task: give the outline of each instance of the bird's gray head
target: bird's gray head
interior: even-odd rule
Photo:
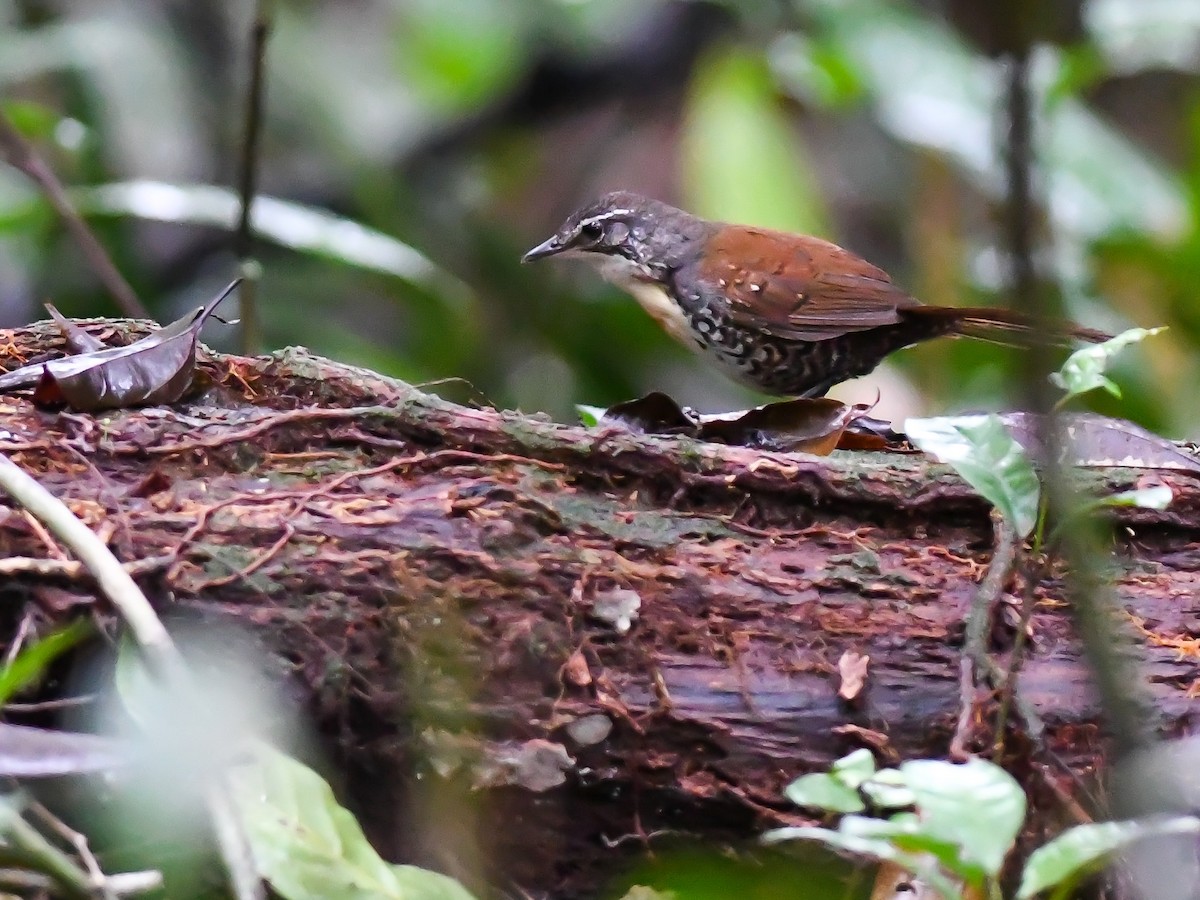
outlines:
[[[713,227],[710,223],[661,202],[626,191],[617,191],[605,195],[573,213],[554,235],[525,254],[522,261],[528,262],[551,256],[587,259],[611,277],[613,268],[619,268],[629,275],[651,280],[659,280],[694,257]]]

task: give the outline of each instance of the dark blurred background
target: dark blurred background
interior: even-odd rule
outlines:
[[[822,234],[873,260],[926,302],[947,305],[1005,303],[1002,236],[1003,54],[1015,29],[1036,36],[1032,67],[1038,114],[1039,264],[1073,319],[1108,330],[1168,324],[1172,330],[1125,354],[1115,373],[1125,397],[1096,403],[1173,437],[1200,437],[1195,395],[1200,378],[1200,7],[1198,0],[1013,0],[653,2],[637,0],[343,0],[274,3],[260,185],[271,201],[258,209],[263,335],[267,349],[293,344],[419,382],[462,377],[439,391],[571,419],[574,403],[607,404],[656,388],[708,411],[755,401],[665,338],[635,304],[585,270],[566,263],[522,268],[517,259],[582,201],[612,188],[633,188],[707,216]],[[253,3],[180,0],[0,0],[0,104],[50,161],[157,319],[167,321],[215,293],[234,273],[230,235]],[[38,192],[19,172],[0,166],[0,325],[40,319],[47,298],[71,315],[115,315],[117,311]],[[944,341],[903,352],[869,379],[837,389],[838,396],[881,400],[883,415],[1002,407],[1015,357],[974,342]],[[212,323],[205,340],[221,349],[237,348],[236,330]]]

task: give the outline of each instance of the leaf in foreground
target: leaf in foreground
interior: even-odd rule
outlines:
[[[315,771],[262,743],[255,744],[251,762],[236,767],[231,773],[234,795],[253,851],[258,872],[285,900],[323,900],[334,896],[348,900],[472,900],[472,895],[451,878],[418,867],[388,864],[371,848],[353,814],[338,804],[328,784]]]
[[[1121,397],[1120,388],[1104,374],[1107,370],[1114,356],[1129,345],[1167,330],[1161,327],[1150,329],[1136,328],[1128,330],[1106,341],[1080,349],[1071,354],[1058,371],[1049,376],[1051,381],[1066,392],[1060,403],[1096,389],[1103,389],[1117,397]]]
[[[785,796],[792,802],[799,806],[814,808],[837,813],[858,812],[865,809],[865,805],[856,788],[850,786],[832,775],[821,773],[810,773],[795,780],[785,788]]]
[[[1026,798],[1019,784],[1002,768],[985,760],[973,759],[961,765],[935,760],[912,760],[901,765],[900,769],[915,797],[923,832],[929,836],[958,844],[963,861],[976,864],[993,877],[999,872],[1025,818]]]
[[[199,332],[206,319],[237,285],[237,280],[205,306],[150,335],[127,346],[92,351],[23,367],[0,377],[0,392],[35,386],[35,401],[45,405],[65,404],[74,410],[87,412],[141,405],[168,404],[180,399],[192,385]]]
[[[991,503],[1023,538],[1036,524],[1040,492],[1040,486],[1036,472],[1024,450],[997,416],[981,416],[910,419],[905,422],[905,430],[911,442],[924,452],[949,465],[982,496]]]
[[[0,707],[8,702],[16,693],[37,680],[42,675],[53,660],[91,634],[93,630],[89,621],[79,618],[68,625],[49,634],[22,649],[20,653],[0,670]]]
[[[905,852],[887,839],[850,834],[819,827],[798,826],[775,829],[765,833],[762,837],[763,843],[774,844],[797,840],[814,841],[836,851],[842,851],[871,860],[891,862],[914,874],[946,900],[957,900],[961,895],[954,883],[938,870],[929,858]]]
[[[1142,839],[1177,834],[1200,833],[1200,819],[1191,816],[1173,818],[1155,822],[1128,821],[1087,824],[1074,827],[1033,852],[1026,863],[1017,895],[1018,900],[1024,900],[1067,881],[1089,873],[1107,860],[1110,855]]]

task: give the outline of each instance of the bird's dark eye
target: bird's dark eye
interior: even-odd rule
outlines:
[[[580,236],[581,242],[589,244],[595,244],[602,240],[604,234],[604,230],[601,224],[594,222],[589,222],[582,225],[580,229]]]

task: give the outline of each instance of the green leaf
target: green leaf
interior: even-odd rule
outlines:
[[[960,765],[938,760],[914,760],[902,764],[900,769],[915,796],[923,833],[935,839],[958,844],[963,862],[978,864],[990,877],[998,874],[1025,818],[1026,798],[1019,784],[1003,769],[987,761],[975,759]]]
[[[888,839],[872,838],[823,828],[802,826],[781,828],[769,831],[762,836],[763,843],[771,844],[799,840],[813,841],[836,851],[844,851],[876,861],[887,861],[898,865],[917,876],[926,884],[935,890],[946,900],[959,900],[961,894],[950,880],[925,858],[906,853],[895,846]]]
[[[452,113],[477,110],[492,98],[508,90],[515,78],[522,74],[526,51],[523,30],[526,20],[515,5],[479,0],[411,0],[405,4],[404,27],[395,30],[399,41],[397,57],[409,85],[417,91],[422,99],[441,112]]]
[[[874,775],[876,770],[874,757],[870,750],[864,748],[860,748],[834,762],[831,767],[830,774],[848,787],[857,788]]]
[[[1105,497],[1099,498],[1098,503],[1103,506],[1116,507],[1132,507],[1145,509],[1160,510],[1166,509],[1170,504],[1173,498],[1173,493],[1170,487],[1166,485],[1155,485],[1155,486],[1125,491]]]
[[[1129,345],[1165,331],[1165,327],[1149,329],[1137,328],[1128,330],[1102,343],[1085,347],[1072,353],[1058,371],[1049,376],[1051,381],[1066,392],[1060,403],[1096,389],[1103,389],[1117,397],[1121,396],[1119,387],[1104,375],[1115,355]]]
[[[463,300],[471,295],[466,286],[412,247],[384,233],[321,209],[260,194],[255,200],[250,216],[255,235],[284,247],[340,261],[345,264],[385,274],[450,295],[449,299]],[[232,231],[238,218],[239,199],[233,191],[217,186],[200,184],[186,185],[144,180],[133,180],[77,190],[74,194],[82,213],[93,215],[128,215],[149,220],[209,226]]]
[[[61,120],[61,116],[49,107],[38,103],[14,100],[0,103],[0,109],[22,136],[32,141],[43,141],[52,137],[55,128]]]
[[[1005,183],[1001,147],[992,134],[995,111],[1002,104],[1004,69],[973,49],[949,23],[931,16],[915,6],[882,0],[816,0],[805,5],[814,22],[805,29],[846,59],[874,107],[874,119],[897,140],[942,154],[968,175],[978,188],[994,196],[1001,194]],[[1161,162],[1139,149],[1082,101],[1068,98],[1058,103],[1041,122],[1040,165],[1045,173],[1045,209],[1066,242],[1078,242],[1123,229],[1177,235],[1186,227],[1188,211],[1182,184]],[[1058,52],[1045,47],[1036,87],[1054,82],[1060,59]],[[1136,12],[1125,14],[1139,19],[1143,4],[1123,4]],[[806,88],[783,81],[803,98]]]
[[[972,885],[981,885],[986,874],[980,864],[963,859],[959,842],[932,834],[924,822],[916,815],[905,813],[886,819],[873,818],[852,815],[844,817],[839,825],[839,832],[845,835],[869,839],[884,839],[903,852],[918,854],[931,854],[947,870],[959,876]]]
[[[260,876],[269,882],[273,890],[288,900],[313,900],[336,897],[352,900],[473,900],[470,894],[451,878],[411,866],[387,864],[368,843],[353,815],[337,803],[329,786],[315,771],[264,744],[256,743],[252,761],[231,770],[230,779]]]
[[[1033,852],[1026,863],[1017,895],[1018,900],[1024,900],[1069,880],[1073,880],[1105,863],[1110,855],[1143,838],[1175,834],[1200,833],[1200,819],[1193,817],[1180,817],[1154,822],[1125,821],[1089,824],[1073,827]]]
[[[915,797],[906,784],[903,774],[895,769],[889,768],[881,770],[861,785],[860,789],[876,807],[887,809],[912,806],[915,802]]]
[[[582,404],[576,404],[575,408],[582,424],[586,427],[595,427],[599,425],[606,412],[606,408]]]
[[[784,793],[787,798],[797,805],[822,809],[827,811],[841,813],[862,811],[866,807],[856,789],[849,786],[835,776],[822,773],[812,773],[800,777],[787,786]]]
[[[918,448],[950,466],[983,497],[991,503],[1023,538],[1036,524],[1040,493],[1038,477],[1024,450],[995,415],[983,416],[951,417],[906,420],[904,429],[910,441]]]
[[[161,707],[167,695],[162,685],[151,676],[144,663],[137,644],[127,633],[123,633],[119,641],[114,671],[114,684],[123,706],[132,720],[143,727],[149,727],[151,718],[154,706]]]
[[[0,706],[4,705],[17,693],[40,678],[54,659],[74,646],[93,632],[88,620],[78,619],[23,648],[19,654],[0,671]]]
[[[826,231],[826,217],[820,196],[793,129],[783,111],[768,67],[762,55],[727,46],[703,58],[697,68],[689,98],[683,143],[684,188],[688,208],[700,215],[720,220],[745,222],[797,232],[820,233]]]

